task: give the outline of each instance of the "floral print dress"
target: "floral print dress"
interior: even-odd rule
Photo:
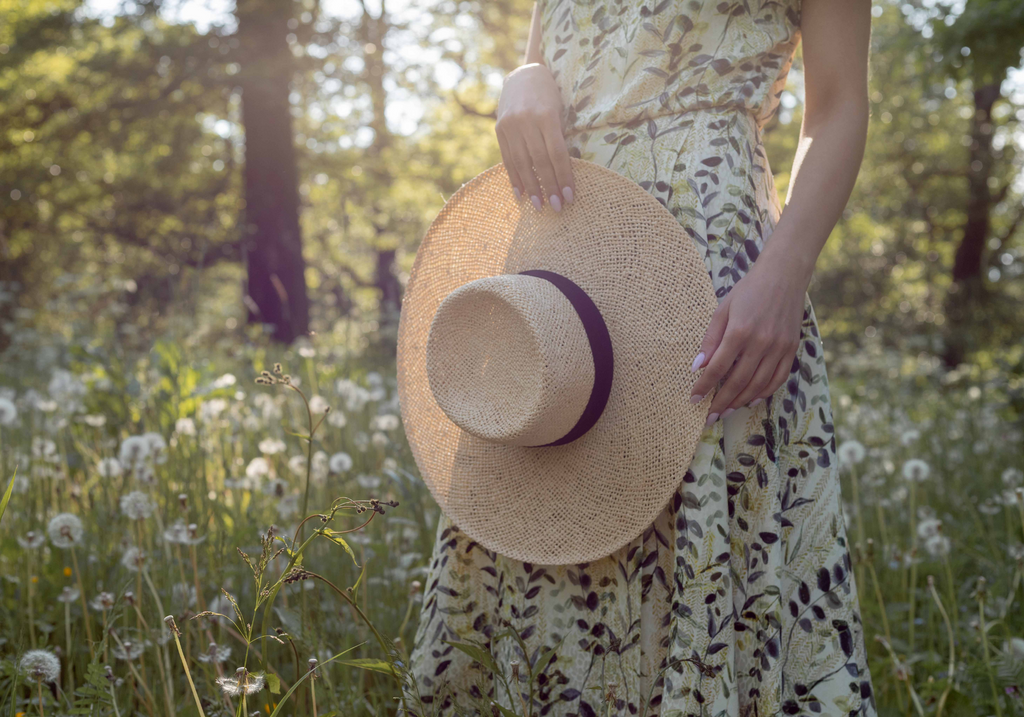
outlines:
[[[841,500],[828,381],[814,309],[806,295],[800,344],[788,378],[767,402],[741,409],[705,428],[691,465],[667,507],[642,535],[610,556],[582,565],[525,564],[485,550],[441,513],[409,667],[425,704],[438,714],[498,714],[491,701],[517,714],[554,715],[871,715],[875,709]],[[720,301],[751,267],[782,213],[760,133],[776,109],[800,34],[801,0],[541,0],[543,62],[552,70],[564,102],[563,127],[571,155],[601,164],[629,177],[662,201],[686,228],[700,250]],[[451,642],[485,646],[498,669],[520,677],[511,697],[502,681]],[[527,649],[506,634],[514,628]]]

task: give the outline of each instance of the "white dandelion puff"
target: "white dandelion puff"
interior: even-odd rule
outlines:
[[[910,481],[923,482],[929,477],[930,471],[930,467],[925,461],[916,458],[905,461],[902,470],[902,475],[904,479]]]
[[[192,607],[196,604],[197,596],[195,585],[180,582],[173,585],[172,590],[172,602],[176,604],[183,605],[187,607]]]
[[[65,586],[61,594],[57,596],[57,600],[62,603],[68,604],[69,603],[73,603],[77,601],[80,595],[79,589]]]
[[[1005,486],[1012,488],[1024,484],[1024,473],[1019,469],[1011,467],[1003,471],[1001,475],[1001,479]]]
[[[100,592],[89,604],[92,609],[98,612],[110,611],[114,606],[116,601],[114,594],[107,592]]]
[[[391,431],[395,430],[399,427],[400,423],[398,416],[394,414],[389,413],[376,416],[371,419],[370,428],[380,431]]]
[[[121,565],[131,572],[140,572],[146,560],[145,553],[138,548],[133,546],[126,550],[121,559]]]
[[[186,545],[195,545],[204,541],[206,536],[198,537],[198,526],[194,523],[186,525],[184,521],[180,518],[163,532],[164,539],[167,543]]]
[[[116,646],[111,650],[115,657],[123,661],[133,661],[139,658],[142,654],[148,641],[144,643],[125,641],[121,644]]]
[[[120,462],[117,458],[110,457],[100,460],[97,466],[97,473],[103,478],[115,478],[122,475],[123,469]]]
[[[244,694],[248,696],[259,692],[263,687],[265,683],[265,677],[263,673],[250,673],[243,667],[239,667],[234,677],[219,677],[216,682],[226,694],[235,697],[240,696]]]
[[[62,513],[53,517],[48,524],[47,531],[51,541],[58,548],[69,548],[76,544],[81,543],[84,533],[82,521],[72,513]]]
[[[343,412],[336,410],[331,410],[333,411],[327,415],[327,423],[334,428],[341,428],[347,425],[347,418]]]
[[[328,464],[330,472],[335,473],[344,473],[351,469],[353,465],[353,460],[347,453],[339,452],[331,456]]]
[[[130,436],[121,443],[119,455],[119,459],[122,465],[132,468],[141,463],[149,456],[149,442],[142,436]]]
[[[45,538],[41,533],[37,533],[34,531],[30,531],[23,537],[19,536],[17,540],[19,544],[23,549],[32,550],[41,548],[45,543]]]
[[[389,442],[389,440],[384,432],[376,431],[372,435],[370,441],[373,446],[377,448],[384,448]]]
[[[195,423],[193,419],[189,417],[183,417],[176,420],[175,425],[175,432],[181,436],[196,436],[197,432]]]
[[[142,437],[146,442],[150,456],[156,464],[162,464],[167,462],[167,445],[165,440],[161,434],[156,432],[146,432]]]
[[[23,656],[18,667],[32,681],[37,682],[54,683],[58,681],[60,674],[60,661],[58,657],[49,651],[40,649],[28,650]]]
[[[205,652],[199,654],[197,658],[200,662],[207,663],[222,664],[229,658],[232,650],[231,646],[222,646],[215,643],[211,642]]]
[[[274,455],[286,451],[286,445],[283,440],[272,438],[266,438],[259,443],[258,447],[261,452],[267,455]]]
[[[18,412],[16,407],[12,401],[6,398],[0,397],[0,426],[8,427],[13,426],[18,416]]]
[[[926,541],[924,545],[925,549],[932,558],[939,559],[943,558],[949,554],[951,550],[951,542],[949,538],[940,534],[930,536]]]
[[[315,415],[323,414],[329,409],[329,405],[325,398],[319,395],[313,395],[309,401],[309,407],[311,412]]]
[[[846,440],[837,447],[837,455],[843,465],[851,465],[859,463],[864,459],[866,452],[864,446],[859,441],[853,440]]]
[[[120,498],[120,508],[122,513],[132,520],[140,520],[151,517],[157,506],[149,495],[141,491],[133,491]]]
[[[288,468],[295,476],[304,476],[306,472],[306,457],[302,455],[295,455],[288,459]]]
[[[279,478],[274,478],[263,486],[262,490],[266,494],[278,498],[282,498],[286,495],[288,488],[287,482]]]
[[[919,439],[921,435],[919,430],[915,429],[909,429],[903,432],[900,437],[900,441],[903,446],[910,446]]]
[[[270,465],[266,458],[259,456],[250,461],[245,470],[246,477],[257,480],[270,474]]]
[[[377,488],[381,483],[381,478],[378,476],[361,474],[357,476],[356,480],[361,487],[365,489],[370,490]]]

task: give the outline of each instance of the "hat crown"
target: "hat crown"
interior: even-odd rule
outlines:
[[[441,303],[432,321],[426,348],[426,364],[429,386],[440,408],[460,429],[493,443],[517,446],[547,445],[565,436],[578,422],[585,409],[595,383],[595,364],[585,328],[573,304],[554,284],[543,278],[519,274],[506,274],[474,280],[452,291]]]

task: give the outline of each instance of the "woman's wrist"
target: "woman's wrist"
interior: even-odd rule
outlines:
[[[547,67],[541,62],[527,62],[515,68],[503,77],[503,84],[509,80],[513,75],[523,70],[539,66],[542,67]]]
[[[755,267],[759,265],[765,270],[787,278],[787,282],[802,293],[808,289],[817,259],[807,247],[801,246],[790,237],[776,229],[764,245],[754,264]]]

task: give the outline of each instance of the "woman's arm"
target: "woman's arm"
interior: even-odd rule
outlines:
[[[532,9],[531,24],[528,35],[527,46],[522,64],[540,63],[543,64],[543,58],[541,44],[541,22],[539,2],[535,2]]]
[[[726,376],[712,403],[708,424],[749,402],[771,396],[788,377],[799,345],[804,298],[818,256],[849,198],[864,154],[869,113],[867,82],[871,0],[803,0],[801,24],[805,82],[805,110],[786,205],[776,226],[750,270],[736,284],[716,310],[693,366],[694,372],[706,364],[706,369],[694,385],[692,401],[696,402]]]

